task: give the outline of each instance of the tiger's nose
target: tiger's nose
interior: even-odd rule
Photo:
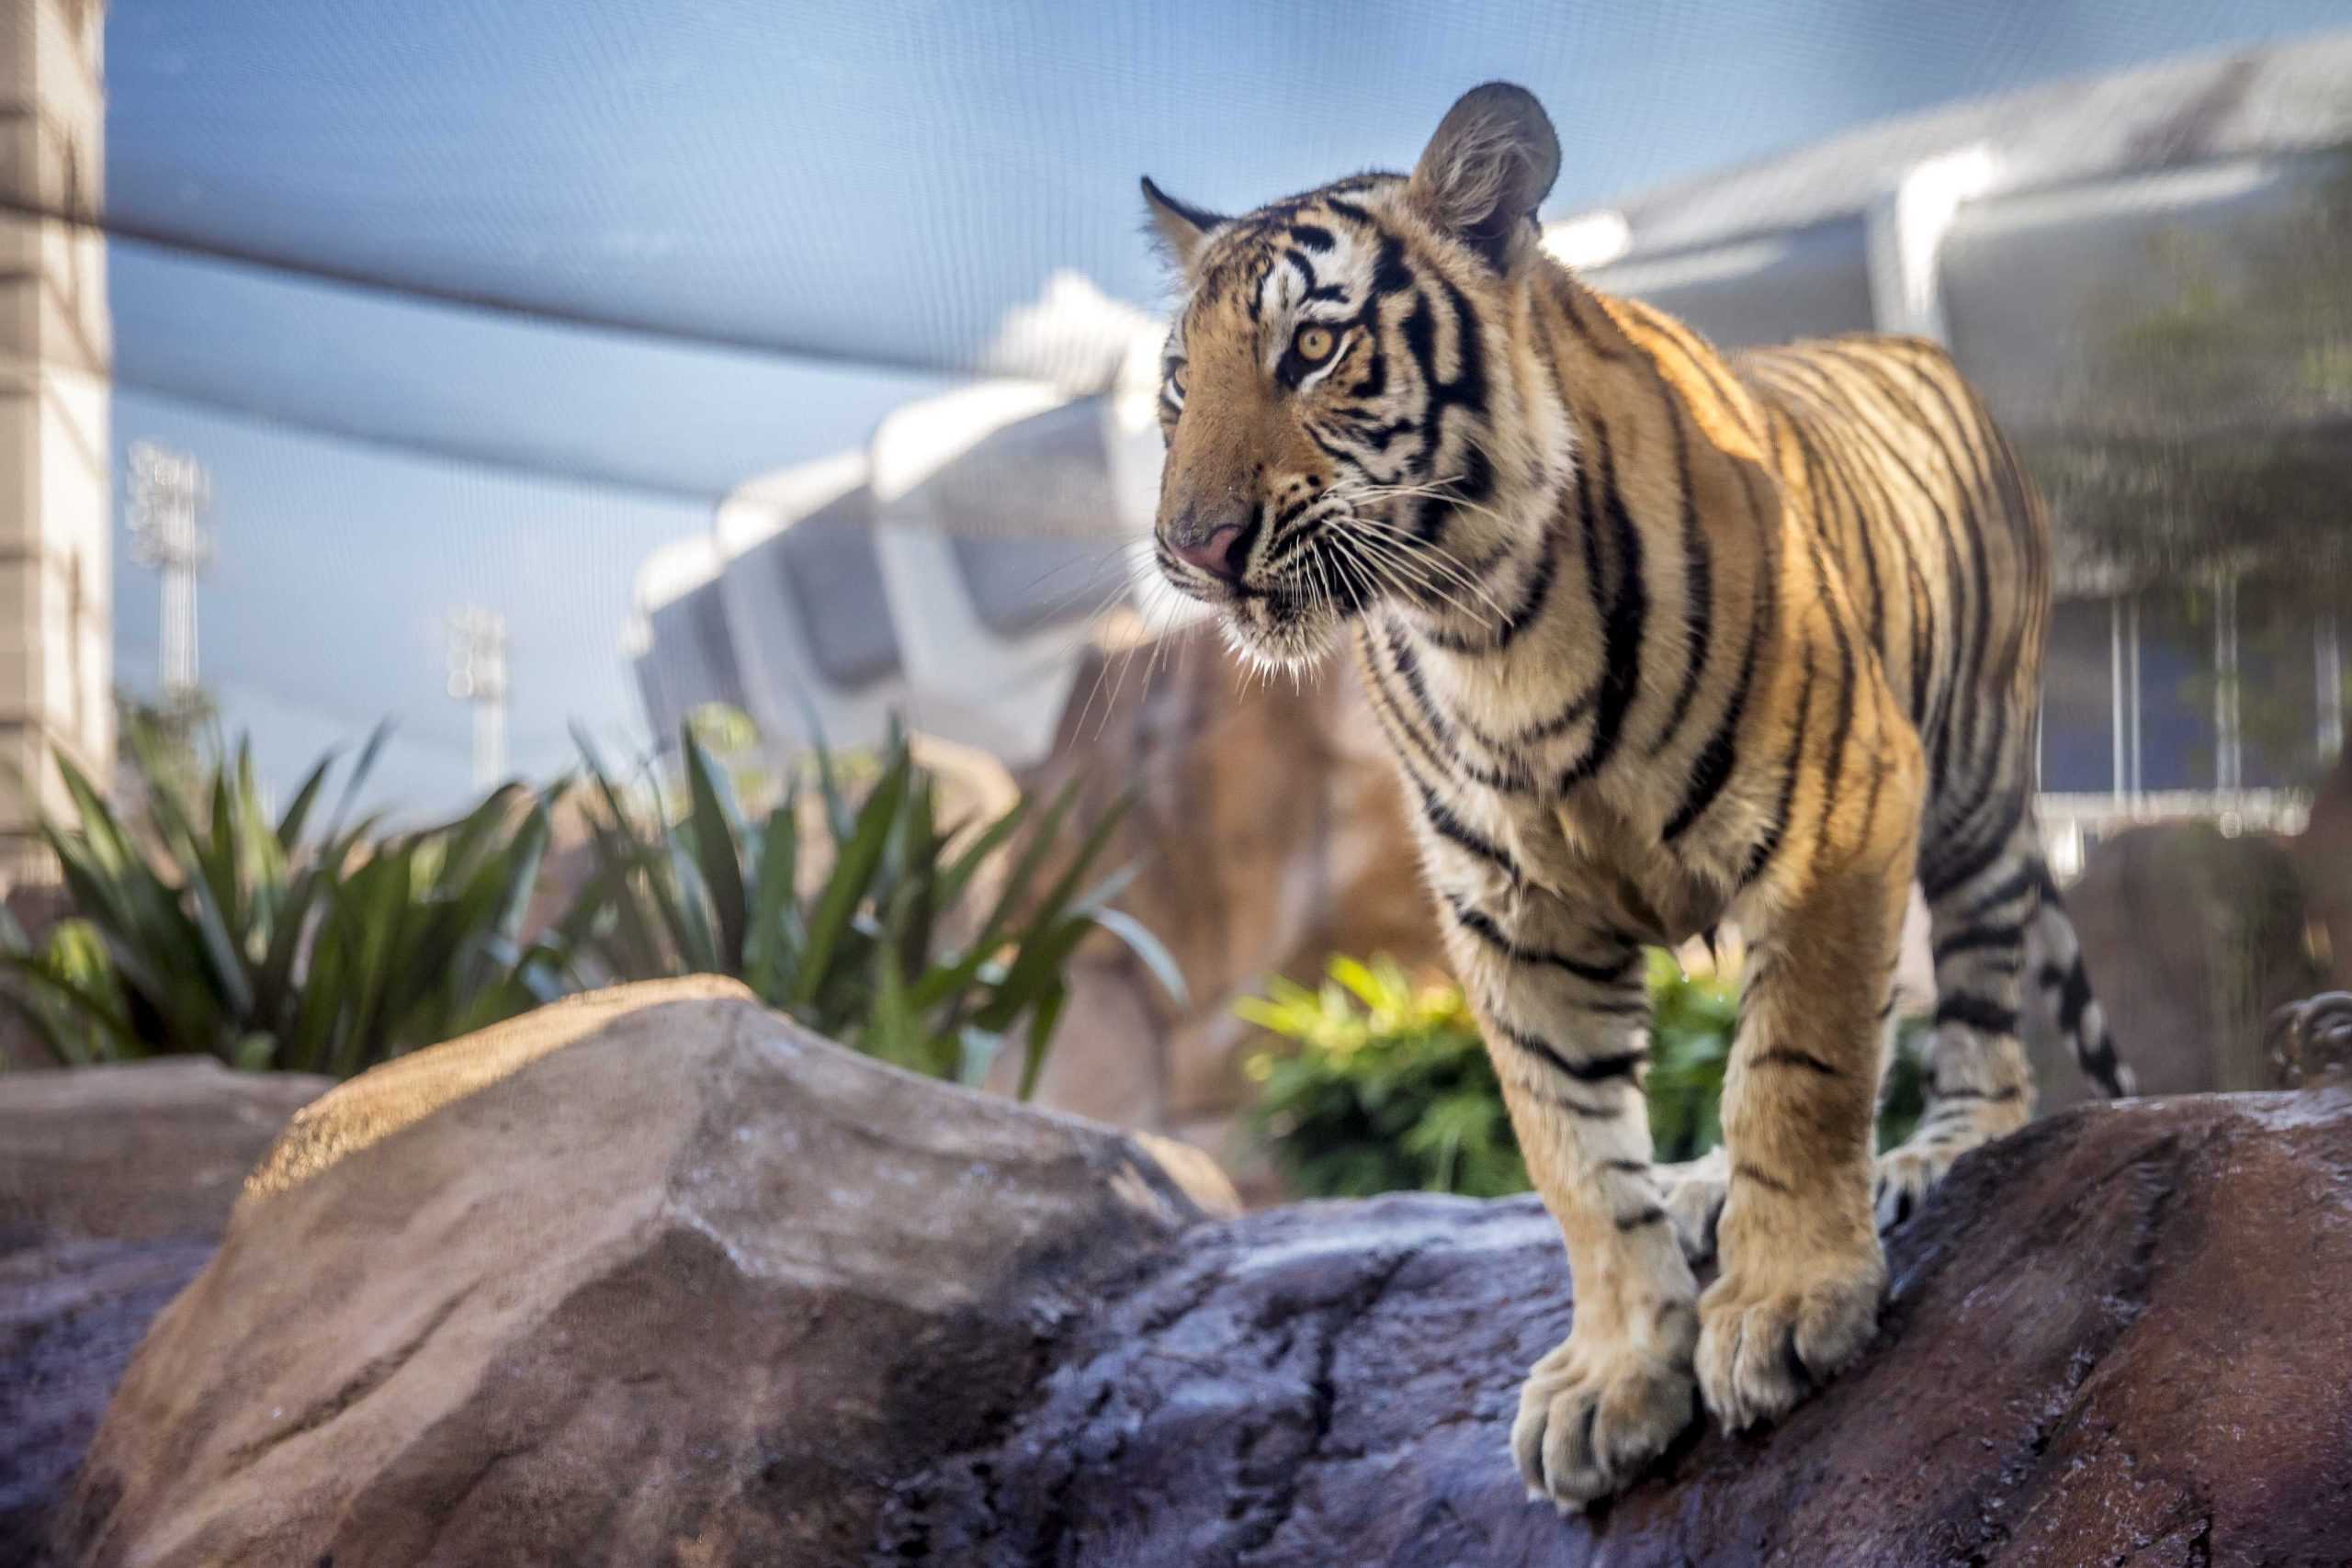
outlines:
[[[1226,581],[1238,581],[1242,563],[1237,547],[1245,531],[1241,524],[1233,522],[1200,522],[1189,517],[1171,530],[1169,544],[1172,553],[1191,566]]]

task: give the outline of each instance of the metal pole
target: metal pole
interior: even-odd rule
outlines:
[[[506,771],[507,632],[503,616],[484,607],[469,605],[451,610],[448,619],[450,637],[449,694],[473,705],[472,773],[475,788],[487,790],[504,781]]]
[[[186,694],[198,683],[198,580],[211,559],[211,537],[200,522],[200,513],[209,499],[209,477],[194,457],[141,441],[130,449],[132,543],[135,558],[158,569],[162,578],[158,671],[161,685],[167,695]]]

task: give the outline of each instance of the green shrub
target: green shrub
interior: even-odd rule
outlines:
[[[1525,1190],[1528,1183],[1494,1072],[1461,992],[1449,985],[1415,987],[1396,964],[1332,959],[1326,982],[1316,991],[1277,979],[1264,998],[1243,998],[1235,1010],[1287,1043],[1251,1056],[1246,1069],[1259,1089],[1250,1122],[1296,1190],[1312,1197],[1342,1197],[1412,1189],[1489,1197]],[[1686,974],[1669,953],[1653,949],[1646,960],[1654,1022],[1645,1092],[1657,1157],[1663,1162],[1696,1158],[1722,1141],[1717,1105],[1738,1014],[1736,980]],[[1880,1127],[1882,1148],[1905,1136],[1919,1114],[1921,1093],[1916,1053],[1906,1038],[1890,1076]]]
[[[454,1036],[523,1010],[561,988],[561,956],[545,946],[518,947],[518,932],[549,834],[548,802],[510,785],[492,794],[458,821],[423,830],[379,837],[376,818],[346,818],[387,734],[379,728],[345,781],[331,824],[313,837],[309,828],[336,760],[322,758],[277,818],[268,816],[246,743],[188,773],[185,759],[167,760],[143,727],[125,734],[141,804],[135,818],[119,818],[79,771],[60,762],[79,821],[40,820],[39,834],[59,861],[76,913],[35,951],[14,922],[0,915],[0,992],[62,1065],[173,1053],[206,1053],[241,1068],[286,1068],[347,1076],[390,1055]]]
[[[1040,892],[1075,796],[1067,789],[1038,816],[987,911],[973,923],[956,919],[989,859],[1010,842],[1033,815],[1026,799],[987,826],[950,827],[938,821],[935,781],[894,731],[871,784],[856,799],[842,781],[840,760],[820,745],[813,754],[818,841],[807,843],[800,777],[762,820],[748,821],[691,722],[680,731],[686,798],[673,818],[656,791],[650,810],[632,805],[583,736],[580,739],[594,791],[590,820],[598,871],[561,926],[593,978],[641,979],[692,972],[729,975],[817,1032],[913,1071],[969,1084],[979,1082],[1009,1039],[1026,1043],[1019,1094],[1031,1093],[1069,994],[1065,970],[1073,951],[1093,931],[1107,931],[1131,946],[1173,991],[1182,986],[1164,951],[1137,923],[1107,904],[1128,881],[1125,872],[1088,882],[1123,808],[1106,813]]]
[[[1265,1052],[1250,1058],[1246,1070],[1261,1088],[1252,1120],[1296,1190],[1313,1197],[1348,1197],[1410,1188],[1487,1197],[1526,1190],[1527,1176],[1508,1123],[1498,1083],[1460,991],[1449,986],[1415,987],[1393,962],[1334,958],[1319,991],[1278,979],[1264,998],[1243,998],[1235,1008],[1241,1017],[1296,1043],[1295,1052]]]

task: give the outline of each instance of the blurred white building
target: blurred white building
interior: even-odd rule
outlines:
[[[1862,329],[1917,333],[1945,342],[2014,436],[2050,427],[2080,385],[2089,289],[2143,276],[2158,234],[2193,234],[2225,258],[2263,221],[2312,194],[2352,137],[2352,32],[2263,51],[2143,69],[1913,116],[1547,226],[1547,243],[1602,288],[1644,298],[1687,319],[1724,348]],[[726,502],[712,539],[658,554],[640,579],[639,668],[658,731],[698,701],[734,701],[787,737],[814,711],[835,740],[866,739],[887,710],[1018,762],[1047,744],[1081,650],[1082,630],[1125,552],[1131,604],[1151,594],[1146,542],[1158,483],[1157,326],[1062,279],[1005,336],[1054,346],[1056,366],[1092,365],[1091,383],[988,382],[893,414],[864,457],[752,482]],[[2043,745],[2044,813],[2061,870],[2078,864],[2085,835],[2150,816],[2188,814],[2291,827],[2302,807],[2291,784],[2342,743],[2346,630],[2324,615],[2283,627],[2253,583],[2124,583],[2071,558],[2053,626]],[[2251,745],[2236,716],[2254,681],[2271,713],[2285,707],[2287,744]]]

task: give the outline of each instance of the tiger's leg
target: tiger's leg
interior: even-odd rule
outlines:
[[[1524,1385],[1510,1443],[1532,1495],[1546,1495],[1565,1508],[1603,1497],[1625,1486],[1694,1416],[1690,1359],[1695,1339],[1695,1287],[1652,1171],[1652,1143],[1640,1080],[1647,1052],[1649,1007],[1638,950],[1622,938],[1597,935],[1553,897],[1523,888],[1451,901],[1448,943],[1489,1046],[1531,1177],[1566,1238],[1576,1303],[1566,1341],[1537,1362]]]
[[[2033,1086],[2030,1066],[2018,1034],[2028,937],[2038,912],[2045,874],[2033,818],[2027,812],[1996,852],[1978,866],[1962,862],[1954,869],[1924,860],[1938,1003],[1925,1064],[1926,1106],[1912,1136],[1880,1158],[1874,1207],[1880,1230],[1890,1230],[1910,1214],[1963,1153],[2023,1126],[2032,1113]]]
[[[1810,884],[1791,897],[1750,951],[1739,1025],[1724,1085],[1723,1116],[1730,1174],[1715,1235],[1722,1271],[1702,1299],[1695,1371],[1707,1406],[1731,1430],[1776,1417],[1857,1356],[1873,1334],[1886,1272],[1871,1208],[1872,1134],[1882,1048],[1881,995],[1897,954],[1911,865],[1907,828],[1897,849],[1813,868]]]
[[[1727,1149],[1720,1144],[1698,1158],[1657,1168],[1657,1178],[1666,1193],[1665,1205],[1685,1255],[1694,1270],[1702,1272],[1718,1261],[1717,1229],[1728,1190],[1730,1162]],[[1892,968],[1881,984],[1879,1081],[1882,1104],[1889,1070],[1899,1044]]]

